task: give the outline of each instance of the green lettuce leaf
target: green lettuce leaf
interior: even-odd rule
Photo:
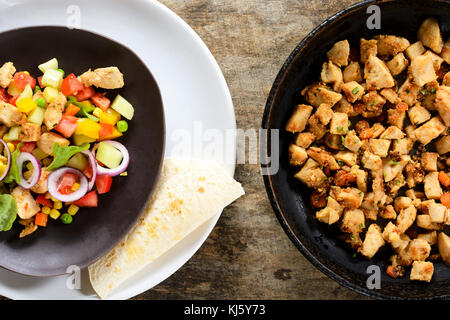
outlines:
[[[90,144],[86,143],[79,146],[71,146],[61,147],[59,144],[55,143],[54,146],[54,158],[52,162],[48,167],[47,169],[50,170],[54,170],[63,166],[66,165],[70,158],[77,153],[87,150],[90,148]]]
[[[8,194],[4,194],[0,195],[0,231],[9,231],[11,228],[13,224],[16,219],[18,210],[17,207],[15,199],[10,195]]]
[[[11,183],[15,181],[16,183],[20,183],[20,172],[17,164],[16,161],[20,153],[20,146],[24,143],[22,142],[17,145],[17,146],[15,150],[11,154],[11,166],[8,174],[4,180],[5,183]]]

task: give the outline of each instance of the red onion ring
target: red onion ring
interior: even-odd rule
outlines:
[[[88,184],[88,191],[92,190],[93,186],[94,187],[97,175],[97,163],[95,157],[91,151],[87,150],[81,152],[86,155],[87,155],[89,159],[89,163],[92,168],[92,176]]]
[[[72,202],[76,201],[80,199],[87,193],[88,189],[88,181],[86,177],[78,170],[71,168],[67,167],[63,167],[54,171],[49,175],[47,183],[48,187],[48,191],[52,197],[60,201],[65,202]],[[58,191],[59,185],[59,179],[66,173],[71,173],[75,174],[79,177],[80,181],[80,186],[77,190],[72,193],[68,194],[62,194]]]
[[[129,164],[130,160],[129,152],[128,151],[124,145],[116,141],[108,140],[106,140],[101,142],[107,143],[119,150],[122,153],[123,157],[121,164],[118,167],[111,169],[100,166],[97,162],[97,174],[100,175],[106,175],[115,176],[119,175],[124,172],[127,168]],[[97,144],[93,149],[92,152],[95,152],[98,146]]]
[[[21,152],[17,158],[16,161],[19,171],[20,178],[20,182],[18,184],[22,187],[26,189],[30,189],[31,188],[38,183],[39,180],[41,175],[41,166],[39,161],[35,156],[30,153],[26,152]],[[28,161],[32,162],[33,168],[33,173],[30,179],[26,180],[23,176],[22,169],[23,171],[23,164]]]
[[[7,154],[7,166],[3,174],[0,178],[0,182],[4,180],[6,177],[8,175],[11,164],[11,153],[7,144],[3,139],[0,139],[0,143],[2,143]]]

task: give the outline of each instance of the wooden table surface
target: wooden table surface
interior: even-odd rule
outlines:
[[[247,194],[225,209],[217,225],[203,246],[184,266],[168,279],[152,289],[133,299],[365,299],[365,297],[341,286],[324,275],[302,256],[288,238],[279,224],[268,201],[258,165],[237,165],[235,177],[242,184]],[[179,15],[198,33],[214,55],[224,74],[233,98],[238,128],[247,129],[258,129],[261,125],[262,113],[273,82],[284,61],[297,44],[316,26],[332,14],[358,1],[348,0],[159,0],[165,5]]]

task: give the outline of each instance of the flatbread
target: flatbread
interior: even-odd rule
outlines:
[[[220,212],[225,207],[244,194],[243,187],[214,162],[210,161],[168,158],[164,162],[160,178],[150,202],[137,224],[121,242],[105,256],[88,267],[91,284],[100,298],[104,299],[119,285],[152,262],[209,219]]]

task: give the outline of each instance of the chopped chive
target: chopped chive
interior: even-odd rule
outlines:
[[[359,92],[359,88],[357,87],[356,87],[352,90],[352,94],[355,95]]]

